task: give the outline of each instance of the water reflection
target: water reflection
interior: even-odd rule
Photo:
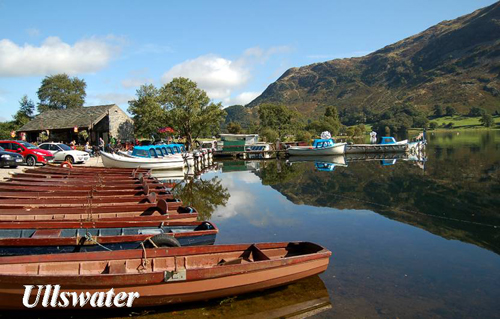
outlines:
[[[195,207],[199,215],[198,220],[210,220],[215,209],[219,206],[225,207],[230,196],[228,189],[221,184],[221,181],[217,176],[210,179],[205,179],[187,178],[182,182],[175,185],[172,190],[175,197],[182,199],[184,205]]]
[[[500,290],[500,197],[500,131],[430,134],[426,157],[414,157],[401,154],[378,154],[367,156],[349,155],[340,159],[301,161],[224,161],[219,163],[219,169],[201,176],[201,180],[210,181],[216,179],[228,194],[225,204],[210,208],[210,217],[221,228],[216,243],[283,241],[303,240],[316,242],[332,250],[333,254],[329,268],[321,277],[329,292],[333,308],[317,316],[361,317],[498,317],[498,294]],[[317,163],[331,163],[336,166],[333,172],[318,171]],[[237,312],[240,305],[228,301],[221,304],[214,303],[214,309],[232,307]],[[218,312],[217,316],[239,316],[233,313]],[[314,293],[314,288],[303,287],[303,292]],[[186,195],[196,197],[196,188]],[[191,305],[193,309],[201,305]],[[261,309],[261,304],[253,309]]]

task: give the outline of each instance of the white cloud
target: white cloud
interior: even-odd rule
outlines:
[[[26,29],[27,34],[32,37],[35,37],[40,35],[40,30],[35,28],[30,28]]]
[[[162,75],[162,83],[170,82],[174,77],[186,77],[196,82],[198,86],[206,91],[210,98],[218,100],[228,101],[234,90],[245,86],[251,78],[251,72],[255,64],[264,63],[273,55],[287,53],[292,49],[283,45],[282,47],[274,47],[264,50],[259,47],[248,48],[238,59],[232,60],[213,54],[209,54],[185,61],[176,65]],[[234,99],[245,100],[252,94],[256,92],[244,92]]]
[[[29,76],[46,75],[60,73],[65,73],[72,75],[83,73],[92,73],[100,70],[105,67],[114,55],[118,54],[119,48],[111,43],[117,39],[112,37],[100,38],[93,37],[81,40],[71,45],[62,41],[57,37],[49,37],[39,46],[34,46],[27,44],[20,46],[7,39],[0,40],[0,77]]]
[[[206,90],[210,98],[215,99],[222,99],[228,97],[231,93],[232,89],[239,87],[247,83],[250,77],[249,69],[245,66],[233,61],[215,55],[209,54],[177,64],[162,76],[162,83],[170,82],[174,77],[186,77],[196,82],[200,88]]]

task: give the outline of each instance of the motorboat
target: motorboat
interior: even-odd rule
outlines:
[[[292,146],[287,149],[287,153],[291,156],[313,156],[336,155],[341,155],[345,153],[346,143],[337,143],[331,138],[323,138],[319,139],[315,139],[312,146]]]

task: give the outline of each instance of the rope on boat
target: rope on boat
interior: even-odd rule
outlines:
[[[112,251],[112,250],[106,247],[101,244],[96,240],[92,237],[92,236],[88,231],[87,229],[85,236],[85,239],[96,244],[102,248],[108,251]]]
[[[149,263],[148,258],[147,260],[147,255],[145,247],[143,242],[141,242],[141,246],[143,251],[143,257],[141,257],[141,265],[143,269],[140,270],[144,271],[148,268],[146,268]]]
[[[418,215],[422,215],[428,217],[433,217],[445,220],[448,220],[458,222],[471,224],[480,226],[489,227],[496,229],[500,227],[499,225],[488,224],[484,223],[465,220],[455,218],[430,214],[423,213],[416,211],[398,208],[398,210],[388,205],[378,203],[370,201],[342,195],[338,194],[330,194],[337,197],[355,201],[360,202],[366,203],[377,206],[388,208],[394,211],[400,210],[399,211]]]

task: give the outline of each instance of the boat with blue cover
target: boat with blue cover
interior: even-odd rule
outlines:
[[[208,245],[214,244],[218,230],[212,222],[198,222],[120,221],[22,221],[18,222],[0,222],[0,255],[4,256],[84,252],[133,249],[141,248],[170,247]]]
[[[135,146],[132,151],[124,152],[119,152],[120,155],[127,156],[145,158],[172,158],[172,156],[178,156],[182,157],[188,166],[194,166],[194,155],[191,153],[186,151],[184,144],[158,144],[156,145]]]
[[[336,143],[334,139],[331,136],[329,132],[323,132],[321,138],[322,139],[315,139],[312,146],[292,146],[287,149],[287,154],[295,156],[313,156],[336,155],[341,155],[345,153],[346,143]]]

